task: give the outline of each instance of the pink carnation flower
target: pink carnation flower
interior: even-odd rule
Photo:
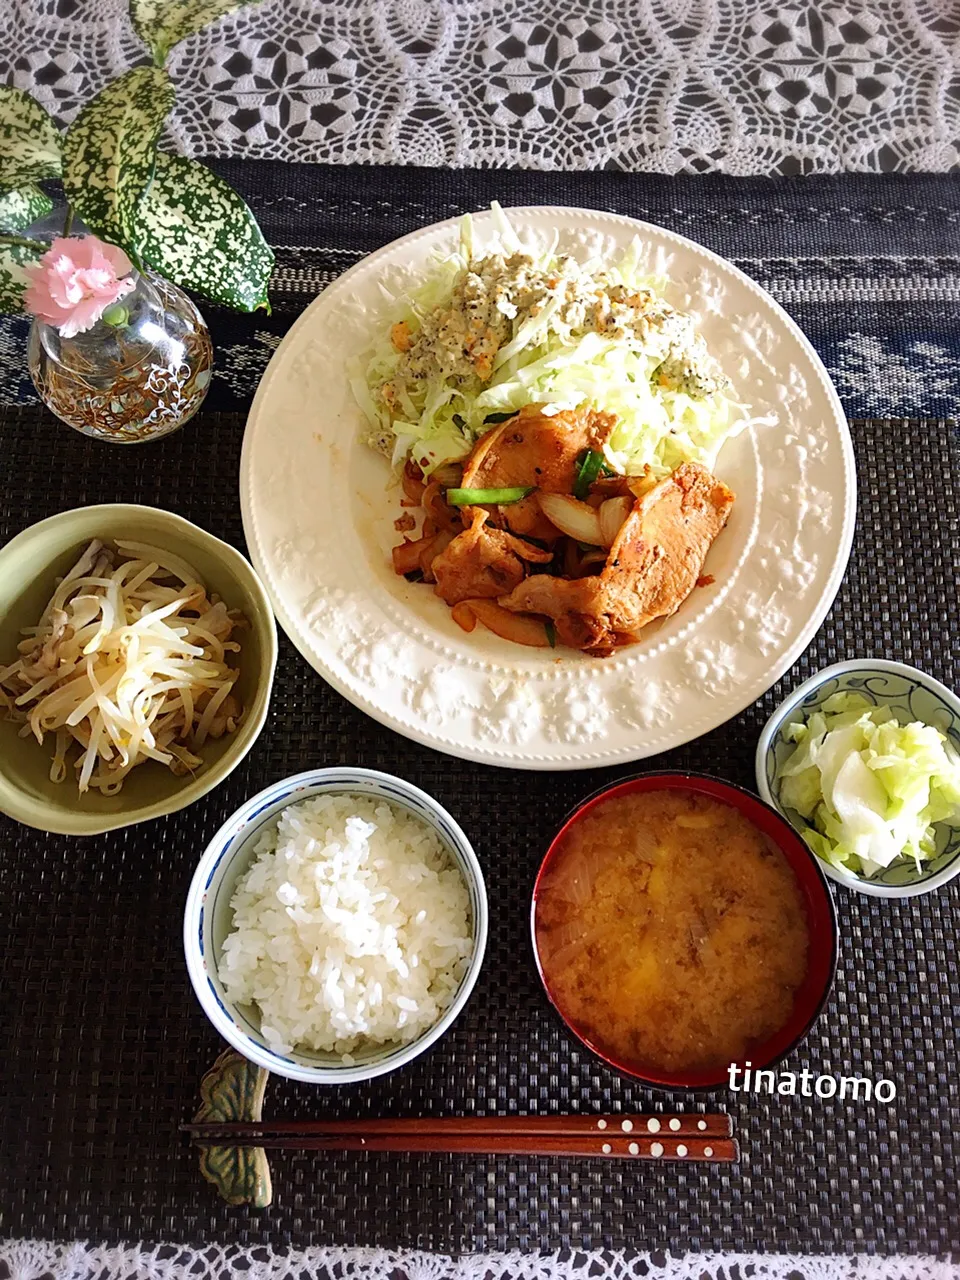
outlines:
[[[27,311],[59,330],[62,337],[69,338],[88,330],[99,320],[105,310],[135,288],[135,281],[128,277],[133,265],[122,249],[103,242],[91,235],[81,237],[57,238],[38,263],[28,269],[31,278],[25,293],[24,304]]]

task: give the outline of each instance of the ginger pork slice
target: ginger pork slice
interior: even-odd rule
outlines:
[[[521,582],[526,572],[526,563],[545,563],[551,560],[552,554],[507,532],[488,525],[489,513],[485,508],[471,508],[471,522],[468,528],[456,536],[432,562],[431,571],[436,580],[435,591],[449,606],[471,599],[497,597],[509,591]]]
[[[633,641],[640,630],[654,619],[672,615],[695,587],[711,544],[725,525],[734,501],[734,493],[700,464],[686,462],[637,500],[612,546],[600,575],[567,581],[541,573],[526,578],[501,597],[500,604],[512,611],[545,615],[554,621],[558,639],[567,645],[600,654]]]
[[[586,451],[601,449],[617,422],[613,415],[590,409],[579,409],[546,416],[538,405],[528,405],[513,417],[482,436],[475,446],[464,468],[462,487],[472,489],[531,487],[551,493],[571,494],[574,488],[580,461]],[[519,502],[500,508],[498,521],[517,534],[553,541],[560,535],[541,512],[535,493]]]

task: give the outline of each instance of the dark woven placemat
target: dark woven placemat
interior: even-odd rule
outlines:
[[[180,916],[194,863],[219,822],[256,788],[307,766],[346,761],[396,772],[436,795],[466,826],[485,868],[492,906],[490,948],[477,990],[452,1033],[411,1067],[369,1085],[322,1091],[271,1080],[267,1114],[295,1115],[648,1109],[666,1100],[608,1071],[569,1041],[541,994],[527,942],[527,908],[532,879],[546,840],[574,798],[637,767],[552,776],[496,770],[441,756],[378,727],[329,689],[284,641],[270,720],[250,758],[223,786],[183,814],[89,841],[45,835],[0,819],[0,1004],[6,1046],[0,1102],[0,1235],[288,1244],[334,1243],[416,1247],[444,1251],[624,1246],[653,1249],[940,1253],[960,1247],[957,1183],[960,1117],[956,1070],[960,977],[955,948],[960,912],[958,885],[924,898],[888,903],[838,891],[843,943],[840,972],[829,1008],[790,1068],[893,1079],[900,1093],[894,1106],[718,1093],[712,1100],[735,1114],[744,1150],[740,1168],[618,1166],[573,1161],[348,1155],[275,1157],[275,1204],[263,1213],[224,1205],[203,1181],[175,1126],[194,1108],[199,1078],[222,1047],[192,997],[182,960]],[[860,477],[859,523],[853,559],[837,602],[805,657],[764,699],[721,730],[641,766],[702,768],[750,787],[754,746],[763,721],[788,688],[826,663],[860,654],[903,658],[957,685],[956,562],[960,484],[957,430],[940,421],[869,421],[852,424]],[[242,547],[237,484],[242,418],[208,413],[162,444],[120,451],[92,443],[30,410],[0,413],[5,474],[0,501],[0,541],[56,510],[99,501],[135,501],[167,506]]]
[[[231,412],[245,411],[278,339],[322,287],[366,254],[432,222],[487,208],[494,198],[504,206],[533,205],[575,206],[627,215],[685,235],[730,260],[765,287],[799,323],[831,374],[849,416],[951,417],[960,415],[960,368],[955,357],[960,338],[960,174],[841,174],[791,179],[733,177],[717,173],[674,176],[600,171],[470,170],[308,165],[217,159],[211,166],[245,195],[278,259],[270,288],[273,312],[243,315],[203,302],[218,354],[207,408]],[[23,355],[29,318],[0,316],[0,403],[34,403],[35,393]]]

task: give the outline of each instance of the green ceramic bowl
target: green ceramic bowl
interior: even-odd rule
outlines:
[[[34,828],[72,835],[91,835],[149,820],[186,807],[215,787],[237,766],[255,742],[266,720],[277,655],[277,634],[272,610],[262,584],[245,558],[233,548],[177,515],[145,506],[118,504],[93,506],[60,513],[26,529],[0,550],[0,668],[14,659],[21,628],[36,624],[54,589],[56,579],[68,571],[91,539],[120,537],[147,542],[182,556],[198,570],[208,591],[218,594],[232,608],[239,608],[251,624],[240,640],[238,692],[245,712],[237,731],[204,745],[200,752],[206,762],[196,776],[177,777],[160,764],[148,762],[133,770],[116,796],[104,796],[92,790],[80,796],[72,777],[59,784],[49,780],[52,744],[19,737],[21,726],[0,717],[0,811]]]

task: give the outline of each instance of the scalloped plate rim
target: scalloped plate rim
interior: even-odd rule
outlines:
[[[524,753],[523,745],[507,744],[501,752],[468,742],[458,743],[424,732],[353,688],[327,667],[322,667],[276,590],[273,573],[258,541],[251,492],[253,433],[267,406],[272,381],[293,344],[319,313],[359,272],[369,270],[372,261],[390,256],[429,236],[458,227],[460,215],[426,225],[384,245],[361,258],[316,296],[282,338],[261,378],[247,417],[241,449],[240,488],[242,523],[250,557],[265,586],[283,630],[306,662],[338,693],[378,723],[423,746],[475,763],[534,771],[571,771],[640,761],[677,748],[734,718],[753,703],[790,669],[817,633],[839,590],[849,560],[856,523],[857,479],[851,436],[839,396],[817,352],[798,324],[758,283],[718,253],[667,228],[619,214],[573,206],[512,206],[504,211],[522,218],[539,217],[576,218],[587,222],[587,230],[603,231],[603,224],[612,224],[669,241],[681,250],[692,252],[747,287],[759,303],[797,344],[807,360],[830,409],[842,455],[844,499],[840,535],[830,573],[813,608],[793,643],[764,671],[762,689],[724,700],[722,712],[709,723],[672,735],[671,740],[648,751],[641,742],[602,751],[580,750],[580,744],[568,742],[568,755],[545,757]],[[474,217],[486,215],[488,210],[478,210]],[[636,728],[635,737],[641,738],[644,731]]]

